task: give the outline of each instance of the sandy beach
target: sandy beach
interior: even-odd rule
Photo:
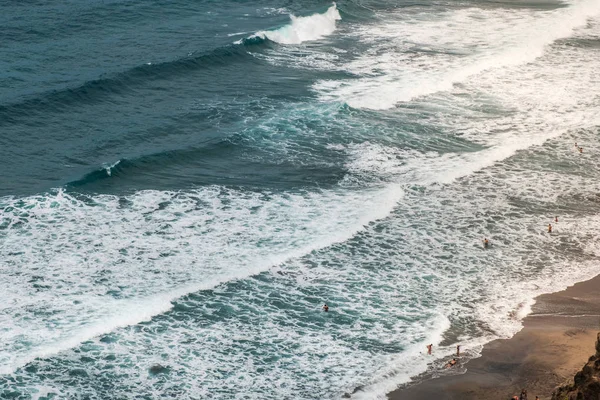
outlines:
[[[481,357],[467,362],[462,367],[467,370],[464,374],[446,376],[401,388],[387,395],[391,400],[474,399],[505,400],[519,394],[522,388],[526,388],[530,399],[535,399],[536,394],[541,399],[550,399],[553,391],[557,386],[572,382],[574,376],[594,353],[594,347],[597,333],[600,329],[600,276],[591,280],[579,283],[560,292],[539,296],[530,314],[523,320],[524,328],[510,339],[502,339],[491,342],[484,347]]]

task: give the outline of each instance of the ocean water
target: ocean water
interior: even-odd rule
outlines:
[[[400,385],[451,372],[441,368],[460,343],[467,357],[476,357],[485,342],[517,333],[536,296],[600,274],[600,134],[600,2],[596,0],[410,1],[171,1],[149,0],[48,1],[0,3],[0,359],[0,399],[337,399],[350,392],[353,399],[380,399]],[[424,355],[428,343],[434,343],[433,356]],[[481,248],[484,236],[491,240],[491,248]]]

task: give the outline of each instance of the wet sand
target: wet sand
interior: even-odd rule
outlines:
[[[467,362],[464,366],[467,371],[461,375],[444,376],[400,389],[388,394],[391,400],[467,400],[471,399],[506,400],[519,393],[523,387],[528,390],[528,398],[533,400],[537,394],[542,400],[549,399],[556,386],[572,382],[575,375],[595,352],[596,335],[600,328],[600,275],[589,281],[579,283],[560,292],[539,296],[531,314],[523,320],[524,328],[510,339],[495,340],[484,347],[481,357]]]

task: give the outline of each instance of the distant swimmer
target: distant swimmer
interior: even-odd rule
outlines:
[[[578,149],[580,153],[583,153],[583,147],[579,147]]]
[[[576,141],[574,145],[576,149],[577,148],[579,147]]]
[[[489,240],[486,238],[484,238],[483,242],[484,248],[488,248],[489,244]]]
[[[430,344],[426,346],[427,348],[427,354],[430,355],[432,354],[432,344]]]
[[[326,304],[322,307],[325,312],[328,312],[329,308],[327,304]]]
[[[548,233],[552,233],[552,225],[550,224],[548,224]]]
[[[555,222],[558,222],[558,216],[555,216]]]
[[[458,359],[454,358],[452,360],[448,362],[445,366],[445,368],[449,368],[457,364],[457,360]]]
[[[459,357],[460,357],[460,345],[457,345],[456,348],[456,356]]]

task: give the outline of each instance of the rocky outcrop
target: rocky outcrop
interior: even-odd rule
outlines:
[[[553,391],[552,400],[600,400],[600,333],[598,333],[595,347],[596,353],[588,361],[581,371],[575,375],[573,384],[562,386]]]

